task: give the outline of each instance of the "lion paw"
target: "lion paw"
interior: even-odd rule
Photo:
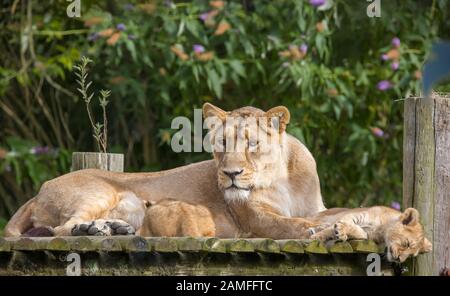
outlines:
[[[105,236],[112,235],[111,228],[105,221],[101,220],[95,220],[95,221],[83,223],[78,224],[73,227],[71,232],[73,236],[88,236],[86,235],[95,236]]]
[[[127,223],[123,221],[110,221],[112,222],[107,222],[107,223],[112,230],[112,235],[133,235],[135,234],[135,230],[134,227]]]
[[[331,225],[327,223],[319,225],[318,225],[311,227],[307,229],[308,237],[313,240],[326,240],[328,237],[325,230],[329,228]]]
[[[322,233],[323,232],[320,232],[316,233],[310,236],[310,239],[315,240],[323,241],[327,240],[327,236]]]
[[[334,224],[334,231],[335,235],[338,240],[346,241],[348,238],[347,232],[346,229],[346,224],[342,222],[338,222]]]
[[[122,235],[135,235],[135,230],[132,226],[127,223],[123,221],[115,220],[111,220],[111,221],[99,219],[100,220],[95,220],[91,222],[81,223],[74,226],[71,232],[73,236],[99,236]]]

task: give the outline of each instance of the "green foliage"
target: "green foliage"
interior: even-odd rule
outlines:
[[[228,110],[250,104],[264,109],[283,104],[291,110],[291,123],[287,130],[306,144],[316,158],[324,196],[328,206],[353,206],[389,203],[401,199],[402,112],[403,98],[420,91],[420,71],[432,41],[438,38],[450,38],[449,3],[443,0],[411,1],[383,1],[381,18],[368,18],[366,14],[367,2],[335,0],[328,9],[320,10],[305,1],[284,0],[276,1],[227,1],[223,8],[216,8],[206,1],[151,1],[144,3],[140,1],[83,1],[83,22],[65,17],[65,3],[51,1],[32,7],[31,34],[21,34],[29,27],[18,28],[20,12],[5,19],[6,29],[0,36],[9,42],[6,50],[0,52],[0,93],[6,98],[0,107],[6,122],[0,131],[1,144],[6,146],[5,137],[14,135],[63,150],[91,151],[93,143],[84,111],[77,102],[75,79],[71,74],[72,67],[83,54],[90,57],[97,63],[92,79],[103,88],[111,89],[109,132],[112,152],[126,152],[126,168],[139,171],[163,169],[211,157],[205,153],[177,154],[170,149],[171,121],[175,116],[187,116],[193,119],[193,110],[208,101]],[[379,90],[377,86],[380,81],[389,81],[391,88]],[[397,36],[402,43],[398,48],[390,43]],[[390,55],[389,61],[381,61],[382,54]],[[33,5],[29,2],[21,1],[19,6]],[[93,112],[102,112],[101,106],[96,106]],[[21,57],[14,55],[22,48]]]
[[[39,146],[36,142],[11,136],[5,139],[7,152],[3,157],[0,163],[0,169],[2,181],[2,185],[0,188],[0,193],[2,197],[0,200],[0,216],[9,217],[17,208],[21,204],[25,202],[31,196],[27,196],[29,192],[37,192],[43,182],[53,178],[70,169],[69,165],[70,155],[68,151],[60,149],[55,149],[45,146]]]

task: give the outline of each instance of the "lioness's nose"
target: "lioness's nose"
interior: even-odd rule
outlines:
[[[243,169],[239,170],[237,170],[231,171],[223,170],[223,173],[229,177],[230,179],[234,180],[234,178],[238,175],[240,175],[243,171]]]

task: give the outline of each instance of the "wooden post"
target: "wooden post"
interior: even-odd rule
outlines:
[[[71,171],[73,171],[90,168],[102,169],[103,170],[119,172],[123,172],[124,168],[124,158],[123,154],[109,153],[82,152],[81,152],[74,152],[72,155],[72,164]]]
[[[437,275],[445,268],[450,268],[450,140],[450,97],[434,94],[429,98],[409,98],[405,100],[404,114],[403,173],[403,207],[415,207],[421,215],[421,219],[427,238],[433,243],[433,249],[431,253],[421,255],[413,262],[413,274],[418,275]]]

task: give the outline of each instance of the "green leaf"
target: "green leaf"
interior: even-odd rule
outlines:
[[[132,57],[132,58],[135,62],[137,61],[137,57],[136,48],[134,42],[130,40],[127,40],[125,43],[126,47],[129,51]]]
[[[241,61],[237,60],[231,60],[229,63],[229,64],[234,71],[240,76],[244,78],[246,77],[245,70],[245,69],[242,64]]]
[[[208,72],[208,79],[210,82],[211,87],[217,97],[220,98],[222,97],[222,88],[220,80],[220,78],[217,73],[214,69],[210,69]]]

